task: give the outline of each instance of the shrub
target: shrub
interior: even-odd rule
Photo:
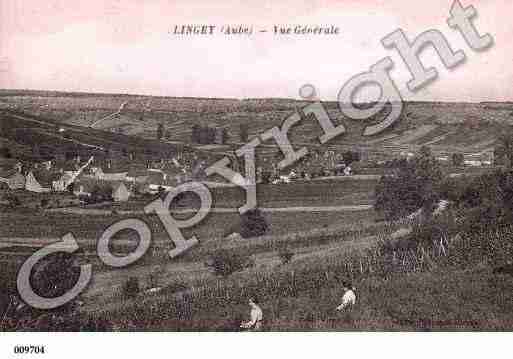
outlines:
[[[131,277],[123,284],[122,291],[123,295],[127,298],[132,298],[136,297],[139,293],[140,291],[139,280],[135,277]]]
[[[354,162],[356,162],[360,161],[360,153],[355,151],[350,151],[350,150],[342,153],[343,158],[344,162],[346,165],[350,165]]]
[[[452,199],[457,207],[463,211],[466,222],[466,228],[473,231],[478,230],[481,228],[485,229],[491,226],[501,226],[509,224],[513,219],[513,171],[507,171],[499,170],[493,173],[488,173],[472,179],[469,183],[460,184],[461,189],[458,191],[453,191],[454,194]]]
[[[188,289],[188,286],[184,283],[179,281],[168,284],[164,287],[161,293],[162,294],[166,293],[167,294],[171,294],[175,293],[182,292]]]
[[[1,148],[0,149],[0,157],[8,158],[12,158],[12,155],[9,148],[3,147]]]
[[[250,267],[254,265],[253,261],[250,259],[248,255],[239,254],[237,253],[224,250],[220,250],[212,256],[210,260],[205,263],[205,265],[213,269],[215,274],[221,276],[227,276],[235,272],[240,271],[246,268]]]
[[[4,199],[9,202],[9,206],[14,207],[18,207],[22,204],[19,198],[15,195],[9,193],[5,195]]]
[[[94,203],[106,201],[112,201],[112,190],[113,192],[112,186],[108,185],[100,186],[101,185],[96,185],[91,192],[91,202]]]
[[[289,263],[292,258],[293,258],[294,254],[291,250],[287,248],[284,248],[280,250],[278,254],[283,264]]]
[[[439,189],[442,182],[442,173],[438,162],[427,147],[422,147],[414,160],[399,162],[399,166],[394,176],[383,176],[375,188],[376,198],[374,207],[376,211],[381,212],[388,219],[396,219],[413,212],[422,207],[428,215],[434,208],[434,204],[439,200],[440,196]]]
[[[41,208],[46,208],[49,204],[49,202],[47,198],[44,198],[43,200],[42,198],[40,204]]]
[[[265,234],[268,229],[268,225],[263,215],[259,209],[253,209],[248,211],[241,215],[241,223],[240,234],[243,238],[247,238],[261,236]]]
[[[453,153],[452,156],[452,160],[453,166],[460,167],[464,165],[464,155],[461,153]]]

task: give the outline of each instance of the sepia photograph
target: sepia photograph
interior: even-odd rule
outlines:
[[[207,351],[202,355],[172,350],[174,355],[204,356],[238,347],[236,355],[273,356],[262,351],[278,345],[291,357],[330,356],[350,349],[376,350],[372,356],[383,356],[393,339],[412,347],[400,355],[420,357],[432,348],[428,339],[467,333],[467,341],[513,331],[513,2],[509,0],[298,0],[263,1],[204,0],[0,0],[0,344],[2,357],[78,357],[99,346],[107,351],[94,354],[139,357],[150,345],[136,339],[151,331],[156,357],[172,355],[164,344],[176,340]],[[204,346],[183,332],[201,334]],[[331,341],[312,351],[314,339]],[[280,344],[276,332],[288,332]]]

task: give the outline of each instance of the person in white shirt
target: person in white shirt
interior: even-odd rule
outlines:
[[[355,289],[351,284],[345,283],[343,285],[344,294],[342,298],[342,303],[335,309],[341,311],[339,310],[350,309],[356,302],[356,298]]]
[[[253,297],[249,299],[249,304],[251,308],[250,316],[251,320],[247,322],[243,322],[240,326],[242,328],[249,329],[253,331],[260,331],[261,329],[262,324],[263,314],[262,310],[258,304],[258,300],[254,297]]]

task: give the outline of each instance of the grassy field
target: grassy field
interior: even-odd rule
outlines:
[[[363,243],[365,237],[359,235],[355,241],[332,243],[327,251],[318,251],[305,256],[298,255],[290,263],[261,266],[234,274],[228,278],[204,277],[188,285],[190,289],[178,296],[172,291],[153,296],[142,296],[138,299],[120,301],[116,305],[98,308],[93,313],[98,317],[123,318],[139,329],[184,331],[195,330],[238,330],[238,323],[248,316],[247,298],[255,295],[260,298],[264,314],[264,330],[286,331],[323,330],[345,331],[366,330],[450,331],[473,330],[498,331],[511,330],[513,318],[512,297],[513,276],[492,272],[494,256],[511,252],[511,228],[498,234],[486,232],[471,236],[492,251],[486,252],[476,247],[471,251],[478,256],[469,261],[466,247],[472,242],[462,238],[450,245],[446,254],[433,254],[418,266],[397,262],[386,262],[386,252],[375,251],[377,242],[368,241],[367,246],[354,246],[350,244]],[[342,294],[341,282],[349,279],[357,289],[358,304],[349,312],[340,313],[334,310],[340,302]],[[508,239],[507,248],[499,248],[496,241],[503,242]],[[317,242],[320,238],[318,234],[310,234],[311,242]],[[121,324],[121,330],[130,328]],[[386,232],[382,226],[378,231]],[[185,277],[176,277],[180,281]]]
[[[2,212],[0,216],[2,224],[2,236],[5,240],[10,237],[19,238],[57,238],[69,232],[73,232],[78,239],[90,240],[95,241],[106,227],[124,218],[132,218],[133,216],[110,215],[90,216],[56,213],[42,213],[34,212],[24,213]],[[278,234],[293,233],[314,228],[322,228],[331,224],[344,223],[357,223],[364,218],[369,221],[373,221],[373,211],[351,211],[347,212],[310,212],[280,213],[264,214],[269,224],[269,234]],[[228,228],[237,222],[239,216],[235,213],[216,213],[210,215],[196,227],[184,231],[184,233],[194,233],[202,238],[220,238]],[[157,218],[140,216],[147,221],[155,231],[154,235],[157,240],[165,238],[163,228],[159,226]]]
[[[316,331],[381,331],[385,330],[424,331],[511,330],[513,319],[513,306],[509,292],[513,284],[512,277],[497,277],[484,270],[443,273],[418,273],[396,277],[390,280],[369,279],[357,283],[359,303],[350,313],[340,313],[334,310],[339,305],[343,294],[339,282],[316,289],[300,292],[293,296],[280,296],[262,303],[263,312],[270,318],[264,321],[265,330],[278,331]],[[235,324],[247,317],[248,307],[246,303],[233,304],[229,303],[200,311],[189,320],[178,321],[172,320],[136,324],[151,330],[236,330]]]
[[[481,255],[481,262],[469,263],[462,267],[453,265],[459,256],[457,246],[452,248],[447,256],[433,257],[427,266],[408,269],[391,270],[378,265],[379,254],[374,252],[375,258],[361,270],[357,267],[359,255],[369,258],[376,243],[369,242],[368,247],[355,247],[346,245],[331,245],[329,251],[313,253],[305,257],[300,255],[288,264],[260,265],[256,268],[237,273],[227,278],[218,278],[207,275],[187,283],[187,277],[178,273],[170,287],[176,287],[176,282],[187,284],[188,290],[178,296],[173,292],[165,291],[155,296],[143,296],[134,300],[119,300],[115,304],[110,301],[94,309],[92,315],[99,317],[119,318],[117,323],[124,323],[128,320],[140,330],[168,330],[179,331],[202,330],[238,330],[238,324],[248,316],[247,298],[256,295],[260,298],[264,314],[264,330],[287,331],[321,330],[348,331],[362,330],[371,331],[392,330],[429,331],[510,330],[513,318],[511,301],[513,280],[511,276],[492,273],[491,267]],[[357,287],[358,304],[349,312],[340,313],[334,310],[340,302],[342,294],[341,284],[342,280],[350,280]],[[310,235],[312,242],[316,241],[317,235]],[[122,324],[120,329],[129,329]],[[371,262],[374,269],[370,270]]]

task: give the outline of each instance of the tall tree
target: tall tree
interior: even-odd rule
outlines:
[[[222,131],[222,144],[226,144],[228,142],[229,138],[228,130],[225,128],[223,128]]]
[[[201,128],[200,127],[198,124],[194,124],[192,127],[191,141],[194,143],[199,143],[200,133]]]
[[[248,142],[249,136],[248,126],[246,123],[242,123],[241,125],[240,123],[240,141],[244,143]]]
[[[502,134],[498,138],[499,143],[494,152],[494,156],[497,160],[497,164],[502,164],[509,168],[513,167],[513,130],[510,126],[502,131]]]
[[[161,123],[158,125],[157,132],[157,139],[160,140],[163,138],[165,129],[164,130],[164,125],[165,124]]]

